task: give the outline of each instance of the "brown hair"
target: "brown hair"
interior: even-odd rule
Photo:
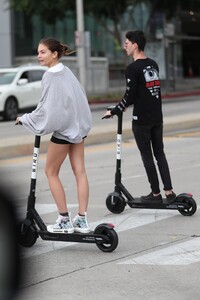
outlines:
[[[56,51],[57,51],[58,55],[58,59],[59,59],[63,56],[66,56],[71,54],[75,52],[75,50],[71,50],[68,45],[61,43],[57,40],[53,38],[44,38],[40,40],[39,44],[44,44],[52,53]]]

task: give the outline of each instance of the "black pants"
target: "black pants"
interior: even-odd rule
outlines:
[[[132,128],[138,148],[139,148],[143,163],[147,174],[148,180],[150,184],[152,192],[156,194],[160,192],[158,176],[155,165],[153,155],[156,159],[160,175],[164,186],[164,190],[171,190],[172,186],[169,169],[168,165],[164,151],[163,136],[163,124],[153,125],[138,125],[134,123],[133,124]]]

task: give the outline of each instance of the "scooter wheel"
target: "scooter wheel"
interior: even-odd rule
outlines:
[[[26,247],[30,247],[34,245],[38,237],[38,236],[37,230],[34,224],[29,220],[24,220],[26,221],[22,221],[18,226],[18,242],[21,246]]]
[[[180,202],[187,204],[187,207],[183,208],[178,208],[178,210],[182,215],[187,216],[191,216],[196,212],[197,208],[197,206],[195,200],[191,197],[186,197],[182,198]]]
[[[104,243],[99,243],[99,242],[96,244],[99,249],[104,252],[111,252],[115,250],[118,245],[118,236],[115,230],[104,225],[100,225],[94,230],[94,234],[101,234],[106,236],[109,240],[109,242],[108,243],[102,242]]]
[[[106,200],[106,205],[109,211],[115,214],[119,214],[119,213],[123,212],[126,205],[125,200],[119,193],[114,192],[114,193],[109,194]]]

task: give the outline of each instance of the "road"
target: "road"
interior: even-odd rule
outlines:
[[[177,101],[173,101],[171,98],[170,101],[163,101],[163,108],[164,120],[169,117],[174,119],[175,121],[179,117],[187,115],[191,117],[191,115],[196,113],[200,111],[200,100],[199,96],[193,96],[189,97],[185,97],[183,102],[179,98]],[[22,133],[18,126],[14,126],[14,122],[12,121],[6,122],[1,120],[0,125],[0,139],[12,138],[16,138],[21,137]],[[96,126],[104,126],[105,122],[108,122],[105,120],[101,120],[102,114],[103,116],[104,110],[110,104],[102,104],[99,108],[99,110],[97,105],[93,106],[92,105],[93,125]],[[124,114],[124,118],[123,116],[124,121],[126,121],[131,120],[131,116],[132,110],[130,107]],[[26,131],[22,132],[27,135]]]
[[[22,300],[27,299],[31,300],[40,299],[51,300],[58,298],[62,300],[66,299],[111,300],[115,299],[154,300],[166,300],[170,299],[179,300],[199,299],[200,289],[199,269],[200,265],[200,241],[199,210],[191,217],[184,217],[178,211],[160,210],[133,209],[126,207],[124,212],[118,215],[114,215],[108,211],[105,205],[105,200],[108,194],[113,191],[115,164],[115,142],[86,146],[86,163],[90,185],[90,203],[88,213],[88,218],[93,230],[98,223],[109,222],[115,224],[119,237],[119,245],[113,253],[103,253],[94,245],[50,242],[39,239],[33,247],[26,249],[22,249],[21,258],[23,268],[22,277],[18,299]],[[200,158],[199,154],[200,142],[199,128],[195,125],[189,131],[185,130],[177,131],[175,128],[165,136],[165,150],[170,167],[175,193],[192,192],[199,207],[200,201]],[[29,190],[32,156],[1,160],[1,182],[15,194],[16,206],[21,217],[25,215],[27,196]],[[122,165],[123,182],[132,194],[137,196],[149,193],[149,188],[138,151],[132,139],[125,139],[122,151],[123,158]],[[57,216],[56,208],[52,199],[44,173],[45,155],[41,153],[39,165],[37,188],[37,209],[47,225],[54,222]],[[68,162],[66,162],[61,171],[61,176],[66,189],[69,206],[73,216],[77,211],[75,184]],[[178,114],[195,113],[199,106],[199,101],[192,101],[189,106],[187,102],[166,104],[164,106],[165,115],[176,118]],[[96,111],[93,115],[99,121],[103,111]]]
[[[189,96],[191,97],[177,98],[165,100],[163,102],[163,112],[164,118],[182,116],[186,114],[190,115],[200,110],[200,100],[199,96]],[[93,114],[93,119],[94,119],[93,123],[96,125],[97,124],[101,124],[102,122],[101,118],[99,118],[99,113],[97,112]],[[130,107],[124,114],[124,119],[125,121],[131,119],[132,108]],[[106,108],[107,106],[108,105],[104,104],[102,106]]]

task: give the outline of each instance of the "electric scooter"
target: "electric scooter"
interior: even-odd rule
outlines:
[[[115,250],[118,245],[118,235],[114,229],[114,225],[106,223],[101,224],[96,227],[95,230],[88,233],[52,233],[48,232],[46,226],[38,213],[35,208],[36,197],[35,195],[38,163],[39,157],[40,140],[40,136],[35,136],[34,150],[33,153],[32,168],[30,190],[27,207],[26,218],[19,224],[18,233],[18,240],[19,244],[25,247],[30,247],[34,245],[36,241],[39,236],[44,240],[58,241],[67,242],[90,243],[95,243],[100,250],[104,252],[111,252]]]
[[[165,197],[162,203],[143,203],[140,198],[133,197],[130,193],[122,183],[121,178],[122,177],[121,170],[121,161],[122,139],[122,130],[123,116],[123,112],[119,111],[117,115],[118,119],[117,130],[116,155],[116,162],[115,183],[115,187],[113,192],[108,194],[106,201],[106,205],[109,211],[113,213],[118,214],[124,211],[125,207],[127,204],[132,208],[158,209],[178,210],[182,215],[187,216],[191,216],[197,211],[197,206],[192,194],[188,193],[182,193],[176,196],[175,200],[170,204]],[[107,119],[112,116],[106,115],[101,119]],[[107,110],[112,110],[113,107],[108,107]]]

